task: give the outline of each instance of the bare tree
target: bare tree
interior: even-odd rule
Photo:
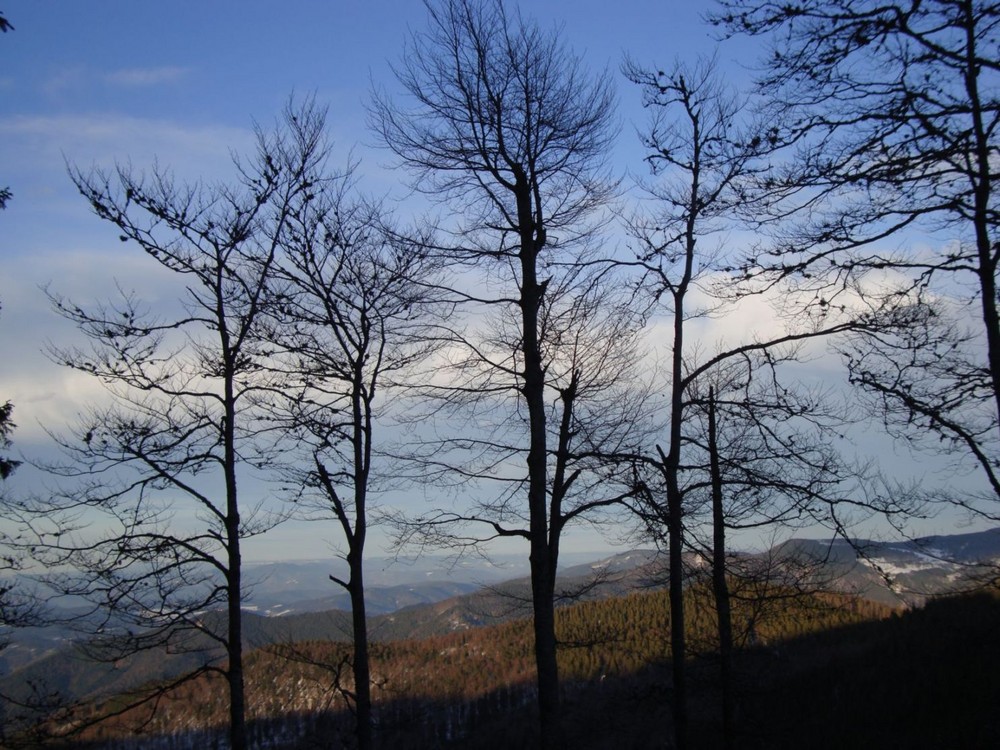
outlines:
[[[332,517],[338,526],[349,571],[346,579],[330,577],[350,594],[353,629],[353,688],[340,681],[338,686],[355,710],[357,744],[362,750],[373,747],[373,726],[364,576],[364,554],[373,496],[394,486],[384,457],[379,471],[379,427],[385,428],[392,411],[390,396],[403,385],[414,367],[437,347],[429,328],[440,312],[435,303],[440,264],[428,252],[426,235],[409,239],[387,223],[383,207],[351,197],[353,169],[342,174],[313,180],[316,188],[296,201],[286,226],[271,292],[271,321],[284,398],[274,402],[272,416],[281,427],[281,445],[288,445],[285,474],[293,489],[293,498],[310,518]],[[315,129],[321,129],[322,112],[312,111]]]
[[[267,383],[264,366],[272,346],[261,339],[262,306],[292,207],[310,190],[313,170],[322,155],[319,125],[290,104],[273,133],[258,129],[256,152],[249,161],[235,160],[239,177],[235,185],[178,185],[168,172],[155,167],[148,177],[123,166],[112,172],[71,170],[72,179],[99,217],[115,226],[122,241],[136,244],[152,262],[184,286],[178,307],[154,316],[133,293],[123,293],[119,301],[86,309],[53,294],[57,310],[76,324],[93,345],[89,348],[52,349],[56,361],[101,380],[112,403],[85,413],[75,434],[58,439],[67,458],[52,469],[67,480],[65,491],[35,503],[36,552],[51,564],[70,564],[81,573],[65,579],[66,589],[85,597],[103,612],[101,655],[111,658],[149,648],[222,654],[201,664],[196,671],[221,673],[229,684],[230,743],[234,750],[246,749],[242,616],[243,586],[242,540],[266,530],[279,519],[260,505],[248,506],[239,493],[262,458],[256,437],[261,426],[253,403]],[[221,627],[205,611],[223,608]]]
[[[601,374],[590,370],[593,360],[619,356],[606,349],[588,349],[583,320],[591,303],[602,296],[599,273],[585,273],[579,261],[613,188],[603,163],[614,132],[612,90],[607,76],[592,78],[556,36],[507,9],[501,0],[445,0],[428,5],[430,29],[414,35],[396,72],[412,107],[376,94],[371,118],[377,135],[415,174],[415,186],[451,211],[456,244],[442,251],[452,265],[474,269],[476,281],[451,292],[455,300],[493,310],[497,320],[492,337],[475,340],[458,332],[453,366],[470,376],[447,396],[454,401],[471,395],[480,405],[505,403],[507,422],[480,410],[477,428],[487,437],[450,442],[451,448],[484,448],[482,466],[453,467],[477,476],[499,475],[507,486],[501,497],[464,520],[484,521],[495,535],[525,538],[529,544],[542,747],[557,747],[559,735],[559,694],[553,602],[560,536],[565,524],[590,507],[601,507],[613,497],[566,507],[579,475],[571,465],[585,415],[579,408],[588,387],[608,398],[608,366]],[[436,522],[463,520],[461,515],[444,514],[424,528],[444,528]],[[523,459],[526,476],[510,469]]]
[[[733,555],[728,542],[729,533],[766,530],[770,536],[816,525],[844,534],[850,510],[893,512],[892,503],[880,503],[865,496],[866,467],[849,466],[836,449],[837,433],[851,421],[850,410],[827,392],[784,382],[793,379],[781,372],[795,362],[797,352],[765,349],[750,356],[732,357],[689,389],[690,412],[685,431],[685,473],[689,478],[684,491],[694,514],[704,505],[710,518],[704,523],[689,523],[688,543],[711,567],[711,585],[717,621],[723,734],[726,747],[737,747],[736,688],[733,673],[733,652],[738,642],[730,601],[751,598],[754,609],[766,605],[766,599],[787,600],[796,596],[811,596],[827,582],[811,561],[780,555],[763,566],[743,555]]]
[[[822,402],[779,385],[778,366],[801,359],[800,347],[807,341],[866,328],[869,319],[852,317],[847,310],[823,309],[820,317],[800,316],[796,325],[725,346],[712,355],[700,354],[701,342],[691,343],[688,336],[693,320],[721,317],[758,290],[741,288],[743,253],[728,247],[724,235],[739,228],[742,215],[769,206],[776,196],[767,188],[770,156],[783,146],[779,124],[752,116],[747,104],[719,81],[712,59],[689,67],[679,63],[668,72],[647,70],[628,62],[625,74],[643,89],[644,104],[652,111],[651,124],[642,136],[653,178],[642,185],[652,199],[652,212],[634,216],[628,224],[636,246],[634,265],[643,271],[643,283],[656,312],[669,322],[664,439],[637,459],[653,473],[639,472],[642,499],[636,510],[656,539],[665,528],[669,558],[670,622],[674,746],[687,746],[686,641],[684,619],[684,551],[695,542],[701,508],[713,509],[706,526],[714,531],[708,558],[717,561],[714,580],[721,624],[727,610],[725,530],[728,526],[777,524],[803,517],[835,523],[837,503],[848,499],[842,492],[847,473],[831,453],[795,445],[795,428],[777,426],[792,418],[819,427],[832,421]],[[722,412],[730,425],[739,448],[722,455],[717,428]],[[728,515],[722,511],[726,494],[733,504]],[[714,388],[725,383],[725,396]]]
[[[671,654],[673,674],[674,745],[684,748],[687,732],[686,653],[683,598],[684,498],[681,467],[686,389],[692,378],[685,370],[691,366],[684,335],[690,318],[708,315],[707,309],[690,309],[691,297],[698,291],[700,282],[712,269],[712,257],[702,260],[697,249],[698,240],[732,215],[745,173],[753,169],[755,159],[766,147],[731,135],[740,112],[740,103],[727,96],[715,79],[712,64],[690,72],[679,66],[669,74],[649,71],[629,62],[624,70],[628,78],[643,88],[644,103],[653,113],[651,124],[643,139],[653,177],[666,175],[665,184],[646,185],[659,213],[651,217],[637,216],[630,221],[631,232],[637,241],[636,263],[642,268],[653,299],[667,306],[672,324],[669,346],[669,399],[666,447],[657,446],[658,461],[653,461],[661,474],[666,502],[647,493],[653,530],[660,522],[667,530],[671,616]]]
[[[804,0],[786,3],[722,0],[713,20],[729,33],[761,36],[772,41],[759,82],[760,90],[788,113],[787,138],[798,145],[794,163],[780,179],[790,191],[773,215],[796,215],[796,222],[784,222],[772,247],[747,269],[759,278],[794,277],[823,304],[852,276],[880,274],[881,284],[869,281],[862,289],[893,326],[893,334],[856,340],[844,349],[854,380],[883,411],[887,426],[907,427],[908,439],[933,453],[945,451],[978,467],[988,484],[984,493],[967,495],[961,502],[973,513],[997,520],[995,463],[1000,439],[1000,332],[996,282],[998,265],[996,176],[1000,117],[1000,9],[995,2],[976,0],[893,1],[889,2]],[[934,247],[916,247],[918,232]],[[902,249],[886,248],[890,240]]]

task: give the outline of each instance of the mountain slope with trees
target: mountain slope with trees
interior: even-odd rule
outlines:
[[[778,601],[752,630],[743,627],[734,663],[739,711],[738,738],[744,747],[978,747],[997,730],[994,707],[1000,696],[992,676],[1000,665],[1000,649],[988,635],[1000,624],[1000,598],[986,593],[933,601],[923,608],[900,612],[863,600],[831,595]],[[510,747],[533,741],[531,630],[527,619],[498,626],[426,639],[373,645],[376,747]],[[666,721],[661,696],[668,682],[670,656],[659,651],[665,641],[650,630],[662,625],[670,600],[662,590],[557,609],[560,669],[565,678],[563,696],[567,712],[567,738],[576,748],[657,747],[657,730]],[[348,747],[343,702],[331,685],[348,644],[306,642],[252,651],[247,656],[248,696],[254,709],[247,729],[254,745],[279,748],[307,748],[321,736],[326,747]],[[131,748],[156,746],[158,734],[164,747],[207,747],[225,721],[226,702],[210,677],[170,693],[152,716],[127,715],[71,744],[75,748]],[[722,748],[717,720],[716,644],[707,589],[688,591],[692,747]],[[735,622],[746,623],[748,608],[734,607]],[[146,738],[129,738],[139,719]]]

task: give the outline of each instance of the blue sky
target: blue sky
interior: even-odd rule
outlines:
[[[394,91],[389,63],[399,57],[408,29],[423,29],[426,10],[420,1],[304,0],[280,3],[252,0],[45,2],[38,0],[7,0],[1,8],[16,30],[0,37],[0,185],[10,186],[15,196],[0,217],[0,399],[15,402],[18,447],[28,455],[46,449],[44,426],[58,430],[80,406],[101,395],[98,386],[53,365],[40,352],[43,342],[73,343],[74,331],[50,311],[40,285],[74,299],[93,300],[109,295],[116,280],[153,300],[164,294],[164,280],[132,246],[119,244],[111,227],[94,218],[66,175],[66,161],[84,167],[130,161],[138,168],[157,160],[185,179],[223,179],[230,175],[230,150],[244,151],[252,144],[252,122],[270,123],[291,94],[312,95],[329,107],[329,128],[338,158],[359,157],[365,185],[379,192],[402,192],[397,173],[384,168],[389,155],[371,148],[363,108],[372,84]],[[524,6],[542,25],[560,25],[570,46],[595,70],[610,69],[618,82],[622,132],[613,161],[618,173],[643,171],[633,127],[643,121],[638,92],[616,73],[626,52],[640,63],[668,67],[677,58],[688,59],[713,51],[712,30],[698,16],[707,5],[656,0],[580,0],[575,2],[539,0]],[[758,49],[744,42],[723,46],[719,56],[731,82],[744,81]],[[600,544],[595,536],[571,538],[568,549]],[[313,545],[315,557],[323,554],[323,546]]]
[[[359,157],[366,186],[382,194],[400,191],[399,174],[384,169],[388,154],[371,149],[364,108],[371,85],[393,89],[390,61],[397,59],[409,30],[424,28],[426,10],[419,0],[392,2],[337,0],[278,3],[255,0],[162,3],[110,0],[94,3],[11,0],[2,9],[16,30],[0,37],[0,185],[10,186],[15,196],[0,219],[4,272],[0,280],[0,347],[0,381],[4,397],[16,401],[21,444],[39,438],[38,422],[48,423],[68,409],[63,397],[79,386],[38,355],[39,343],[47,337],[61,338],[63,329],[37,288],[44,284],[68,296],[95,296],[111,288],[111,273],[141,287],[148,267],[132,248],[118,246],[111,229],[93,216],[66,176],[66,161],[84,168],[130,161],[139,169],[157,160],[185,179],[224,179],[231,175],[230,150],[246,150],[252,143],[252,122],[271,123],[291,94],[314,95],[329,108],[329,128],[338,158]],[[567,40],[595,68],[616,71],[626,51],[641,61],[663,63],[711,48],[710,29],[699,21],[696,5],[647,0],[624,2],[535,2],[530,11],[542,24],[563,26]],[[623,127],[616,169],[641,169],[632,123],[643,120],[637,92],[618,76]]]

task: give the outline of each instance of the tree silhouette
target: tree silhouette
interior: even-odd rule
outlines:
[[[381,448],[377,435],[391,411],[390,395],[437,346],[429,332],[431,321],[439,318],[434,291],[440,266],[427,251],[427,238],[404,239],[390,224],[382,207],[351,196],[353,169],[341,175],[311,175],[309,192],[299,197],[290,210],[269,295],[269,338],[274,344],[283,397],[273,402],[271,418],[279,425],[285,477],[291,487],[294,500],[310,519],[333,518],[343,541],[349,573],[346,579],[330,577],[350,594],[353,632],[353,688],[338,678],[339,689],[354,703],[358,748],[372,748],[372,706],[364,575],[364,554],[373,496],[390,486],[391,471],[377,465]],[[311,109],[298,115],[299,126],[317,134],[323,130],[324,113]]]
[[[280,519],[267,509],[241,499],[240,488],[264,462],[257,405],[268,385],[266,362],[272,346],[260,338],[266,292],[293,204],[312,189],[310,180],[319,152],[317,138],[291,105],[273,133],[257,129],[257,151],[249,162],[235,160],[239,178],[234,185],[179,185],[164,169],[156,168],[147,176],[119,166],[114,172],[70,170],[73,180],[98,217],[114,225],[122,241],[137,246],[166,277],[183,285],[175,309],[155,315],[132,293],[122,291],[120,300],[87,309],[52,294],[57,311],[76,324],[92,344],[91,348],[52,349],[51,356],[60,363],[98,379],[107,386],[112,403],[83,415],[75,434],[58,438],[66,459],[50,469],[67,480],[63,492],[35,499],[28,511],[33,513],[37,555],[50,565],[70,565],[80,573],[62,577],[63,589],[92,603],[96,611],[83,624],[103,636],[91,646],[99,658],[115,659],[145,649],[203,653],[205,661],[195,672],[220,672],[228,683],[231,746],[236,750],[247,747],[243,668],[243,539],[264,532]],[[217,608],[224,609],[221,623],[204,613]],[[87,532],[91,521],[100,531]]]
[[[449,333],[455,355],[448,365],[458,378],[440,391],[445,403],[479,413],[480,435],[466,428],[461,437],[437,444],[437,464],[456,477],[493,477],[503,485],[500,497],[482,503],[477,513],[435,513],[420,519],[425,532],[448,544],[477,544],[482,538],[445,532],[450,523],[481,523],[489,535],[523,537],[529,545],[542,747],[559,746],[559,692],[553,601],[560,537],[567,521],[616,501],[619,492],[613,480],[593,498],[585,499],[583,475],[595,478],[586,485],[598,489],[592,452],[583,448],[588,440],[609,440],[627,424],[627,419],[605,419],[587,435],[587,401],[593,414],[601,403],[623,413],[612,387],[628,358],[630,316],[621,308],[613,315],[604,301],[612,289],[596,266],[586,266],[586,243],[615,187],[605,173],[604,160],[614,134],[611,88],[606,76],[592,79],[556,35],[509,11],[501,0],[446,0],[428,5],[430,29],[414,35],[395,73],[407,93],[409,106],[377,93],[371,113],[378,138],[414,173],[416,188],[447,207],[453,218],[454,243],[440,251],[456,269],[474,270],[465,286],[450,289],[452,299],[494,317],[492,330],[475,339],[456,328]],[[468,462],[453,460],[456,451],[472,455]],[[513,468],[522,460],[527,474]]]
[[[746,269],[757,279],[791,277],[814,295],[815,305],[830,305],[845,290],[864,294],[891,330],[881,337],[859,339],[843,349],[853,379],[896,432],[929,452],[953,454],[958,462],[973,461],[989,484],[986,491],[959,500],[970,511],[996,521],[997,484],[995,465],[1000,434],[1000,320],[997,308],[997,127],[1000,122],[1000,17],[996,3],[976,0],[935,0],[923,3],[804,0],[779,4],[749,0],[724,0],[712,19],[731,35],[746,34],[768,39],[772,47],[757,85],[788,115],[785,137],[796,145],[795,161],[779,179],[790,193],[766,218],[796,216],[775,232],[773,245]],[[932,248],[918,248],[909,237],[916,231],[925,232]],[[903,249],[888,249],[890,238]]]
[[[867,329],[871,320],[835,310],[815,319],[803,315],[782,331],[757,334],[742,342],[730,342],[705,355],[703,342],[690,340],[692,322],[731,313],[757,290],[742,287],[743,256],[753,254],[754,247],[733,247],[723,236],[741,225],[744,215],[767,208],[776,197],[767,185],[770,157],[783,146],[779,122],[754,116],[746,101],[727,88],[718,76],[712,58],[693,65],[677,64],[668,71],[646,69],[629,62],[624,73],[642,88],[644,105],[651,110],[650,124],[642,136],[652,177],[641,184],[651,199],[649,211],[628,217],[636,258],[630,263],[642,272],[641,287],[654,310],[668,320],[664,428],[635,460],[641,500],[634,510],[655,539],[666,539],[669,561],[673,742],[679,748],[687,746],[687,712],[684,551],[694,544],[708,507],[708,525],[715,537],[706,557],[716,563],[716,601],[724,620],[727,607],[725,526],[778,524],[803,517],[837,526],[837,505],[889,511],[878,504],[850,503],[844,488],[854,477],[820,441],[802,441],[801,428],[829,428],[838,422],[821,398],[781,384],[780,369],[803,358],[801,347],[807,341]],[[716,426],[720,418],[735,431],[725,457],[720,455]],[[725,494],[731,512],[721,513]]]

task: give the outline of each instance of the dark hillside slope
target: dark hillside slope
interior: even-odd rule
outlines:
[[[787,666],[772,671],[747,697],[743,712],[748,718],[743,748],[839,750],[853,748],[993,749],[1000,746],[1000,595],[980,593],[931,601],[924,608],[907,611],[887,619],[805,637],[783,647],[780,657]]]

